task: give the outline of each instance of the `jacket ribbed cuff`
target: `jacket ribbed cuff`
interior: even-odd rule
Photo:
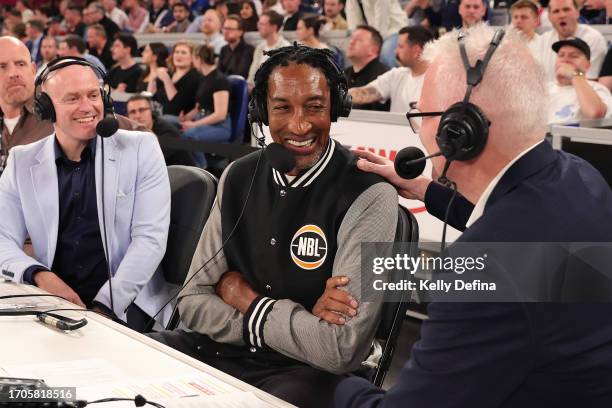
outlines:
[[[264,326],[268,315],[272,309],[276,300],[268,297],[258,296],[252,303],[243,318],[243,335],[245,343],[249,345],[261,348],[265,348],[264,333]]]

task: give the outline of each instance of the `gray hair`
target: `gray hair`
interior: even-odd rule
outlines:
[[[515,30],[508,30],[489,63],[481,83],[473,89],[470,101],[480,107],[492,123],[491,127],[499,137],[495,144],[511,151],[522,148],[543,136],[548,116],[548,88],[544,70],[534,58],[526,46],[525,38]],[[460,55],[458,43],[458,29],[425,46],[423,58],[432,63],[431,69],[436,73],[436,81],[432,87],[441,110],[448,108],[452,104],[463,100],[466,90],[466,74]],[[465,44],[468,57],[472,65],[486,53],[495,30],[485,24],[478,24],[465,31]]]

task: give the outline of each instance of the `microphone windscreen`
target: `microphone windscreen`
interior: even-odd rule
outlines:
[[[116,118],[112,116],[108,116],[103,119],[97,124],[96,129],[97,134],[104,138],[110,137],[116,133],[119,128],[119,124]]]
[[[285,174],[291,171],[295,167],[296,163],[295,156],[291,153],[279,143],[272,143],[267,145],[264,153],[267,159],[273,168],[282,173]]]
[[[413,146],[402,149],[397,155],[394,162],[395,170],[399,176],[405,179],[413,179],[422,174],[425,168],[426,162],[425,160],[420,160],[418,159],[423,159],[425,156],[424,152],[420,149]],[[419,160],[417,163],[413,161]]]

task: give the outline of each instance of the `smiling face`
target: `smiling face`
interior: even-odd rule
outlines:
[[[322,71],[305,64],[290,63],[287,67],[277,67],[271,74],[268,81],[267,107],[269,122],[269,129],[273,140],[288,149],[296,158],[296,167],[288,174],[296,175],[302,170],[313,166],[320,158],[329,141],[329,133],[331,124],[330,115],[330,90],[325,76]]]
[[[100,93],[100,86],[98,78],[90,67],[77,65],[72,65],[61,69],[51,74],[43,86],[43,90],[49,94],[56,112],[56,121],[54,125],[58,138],[66,140],[85,141],[92,139],[96,134],[96,125],[103,117],[103,104]]]
[[[24,44],[15,38],[9,37],[0,38],[0,47],[3,51],[0,55],[0,102],[4,105],[10,106],[14,108],[19,108],[29,100],[34,94],[34,82],[36,67],[32,63],[30,53]]]

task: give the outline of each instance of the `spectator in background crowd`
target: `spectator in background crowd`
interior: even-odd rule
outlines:
[[[282,30],[285,31],[296,31],[298,22],[302,15],[300,11],[300,0],[281,0],[281,3],[285,12]]]
[[[329,49],[329,46],[319,40],[319,34],[323,21],[320,15],[304,14],[298,21],[296,32],[296,38],[300,43],[312,48],[316,48],[323,49],[321,48]]]
[[[37,20],[42,22],[45,26],[46,27],[50,17],[56,14],[54,10],[50,7],[42,6],[44,7],[39,7],[34,9],[33,12],[32,20]]]
[[[137,92],[142,92],[147,90],[150,81],[155,81],[157,68],[162,67],[167,68],[167,61],[169,54],[167,47],[162,43],[154,42],[146,45],[142,52],[142,63],[145,64],[145,69],[138,82],[137,88]]]
[[[252,1],[243,1],[240,5],[240,9],[239,14],[242,19],[243,23],[244,31],[247,32],[257,31],[258,15],[256,10],[255,5]]]
[[[200,29],[203,34],[204,42],[214,48],[216,54],[219,55],[221,48],[227,44],[221,32],[221,29],[223,25],[223,19],[219,12],[213,9],[210,9],[205,12],[201,21]]]
[[[349,30],[354,30],[361,25],[369,25],[378,31],[384,40],[384,43],[380,51],[380,56],[381,62],[390,67],[396,66],[395,51],[397,45],[398,33],[400,29],[407,25],[408,21],[407,16],[401,8],[397,0],[347,0],[345,9],[347,18],[347,22]]]
[[[103,72],[107,72],[105,65],[96,57],[86,52],[87,48],[85,43],[82,38],[76,35],[67,35],[60,41],[58,49],[58,55],[61,57],[70,56],[83,58],[85,59],[97,67]]]
[[[216,68],[214,48],[204,45],[199,47],[194,55],[194,65],[203,76],[196,94],[196,105],[191,111],[180,117],[184,138],[215,143],[228,142],[231,136],[231,120],[229,116],[229,99],[231,86],[225,75]],[[205,168],[207,163],[204,154],[196,151],[193,155],[198,166]]]
[[[263,40],[255,49],[253,56],[253,61],[250,67],[247,81],[251,90],[254,85],[254,77],[257,70],[260,66],[268,57],[263,52],[291,45],[280,33],[284,18],[273,10],[263,12],[258,21],[258,31]]]
[[[555,64],[556,74],[556,81],[551,81],[549,88],[550,98],[550,108],[549,123],[562,123],[573,122],[583,119],[598,119],[612,114],[612,97],[609,90],[603,85],[595,81],[590,81],[584,76],[590,67],[590,49],[587,43],[579,38],[575,37],[555,42],[552,47],[557,54],[557,59]]]
[[[101,0],[106,13],[106,16],[116,23],[120,30],[124,30],[128,28],[129,19],[126,13],[121,9],[117,5],[117,0]]]
[[[15,146],[34,142],[48,135],[53,128],[50,122],[41,123],[34,115],[32,111],[32,98],[34,94],[35,67],[32,63],[31,55],[25,45],[14,38],[4,36],[0,38],[0,62],[5,68],[0,71],[0,107],[3,121],[0,125],[1,132],[0,173],[4,166],[8,151]]]
[[[461,0],[460,2],[458,11],[462,21],[462,28],[469,28],[483,21],[486,11],[486,7],[483,0]]]
[[[25,44],[26,43],[28,39],[26,31],[26,24],[22,23],[18,23],[13,27],[12,31],[8,34],[16,38],[17,38]]]
[[[53,37],[62,36],[66,36],[65,29],[62,27],[60,18],[57,16],[53,16],[48,19],[47,26],[47,35]]]
[[[149,9],[149,23],[148,32],[160,32],[163,28],[168,26],[172,24],[173,18],[173,12],[169,8],[166,0],[152,0]]]
[[[421,26],[403,27],[399,33],[398,47],[396,51],[398,59],[402,67],[393,68],[363,87],[349,89],[349,93],[353,98],[353,105],[359,105],[390,100],[390,112],[405,113],[411,110],[411,103],[420,99],[425,73],[430,64],[422,58],[422,52],[426,44],[433,40],[433,34],[426,28]]]
[[[21,12],[18,10],[13,8],[13,9],[6,11],[5,15],[5,19],[3,28],[10,31],[14,28],[14,26],[20,23],[23,23],[22,18]]]
[[[361,87],[365,86],[389,70],[389,67],[379,61],[380,50],[383,42],[380,33],[371,26],[363,25],[357,27],[353,32],[347,50],[347,58],[353,64],[344,71],[348,81],[349,88]],[[353,104],[354,109],[389,111],[390,102],[382,103],[377,101],[365,104]]]
[[[45,36],[41,42],[40,53],[42,57],[41,63],[37,71],[37,75],[46,67],[49,62],[58,57],[58,50],[59,42],[56,37],[49,36]]]
[[[607,44],[602,34],[594,28],[587,25],[578,23],[579,11],[575,0],[550,0],[548,5],[549,17],[554,29],[541,35],[539,55],[539,59],[547,72],[549,80],[554,80],[556,75],[556,62],[557,56],[551,46],[558,41],[573,37],[577,37],[588,43],[590,50],[590,69],[586,74],[588,79],[597,79],[599,75],[605,55],[607,51]]]
[[[100,24],[94,24],[87,29],[87,39],[89,54],[102,62],[107,71],[114,65],[115,61],[111,52],[111,43],[108,38],[105,28]]]
[[[178,2],[173,4],[172,8],[172,12],[174,21],[167,26],[163,30],[164,32],[179,33],[185,33],[191,22],[189,19],[190,13],[189,8],[186,3]]]
[[[33,16],[33,12],[30,8],[30,6],[28,0],[17,0],[15,3],[15,9],[19,11],[21,14],[22,22],[24,23],[28,23],[31,19]]]
[[[66,29],[66,34],[73,34],[77,35],[82,38],[84,38],[86,29],[86,25],[82,22],[82,9],[80,6],[73,4],[69,4],[66,9],[64,16],[64,22]]]
[[[139,0],[123,0],[122,4],[123,8],[126,12],[128,17],[128,23],[126,28],[135,33],[140,33],[145,32],[148,26],[149,22],[149,14],[147,10],[140,6]]]
[[[581,16],[585,18],[588,24],[608,24],[609,20],[608,16],[612,17],[612,2],[605,0],[586,0],[583,5],[580,9]]]
[[[248,76],[249,69],[253,59],[254,48],[243,40],[244,32],[242,24],[243,22],[239,16],[230,14],[224,22],[223,29],[223,35],[227,43],[221,50],[219,57],[218,66],[219,71],[227,75],[239,75],[246,79]]]
[[[134,36],[128,33],[118,33],[111,48],[111,52],[116,64],[109,72],[108,79],[111,86],[114,90],[121,92],[133,93],[137,91],[137,85],[142,73],[139,64],[133,59],[138,47],[137,42]]]
[[[44,37],[44,32],[45,28],[42,22],[37,20],[31,20],[26,23],[26,33],[28,40],[26,41],[26,45],[31,54],[33,60],[36,66],[40,65],[42,61],[42,55],[40,52],[40,48],[42,44],[42,40]]]
[[[344,8],[344,4],[342,0],[323,0],[324,10],[324,14],[326,22],[322,29],[325,31],[338,30],[347,30],[348,27],[347,22],[344,18],[341,13]]]
[[[529,49],[536,60],[539,60],[540,36],[536,31],[539,24],[539,20],[538,9],[535,3],[531,0],[519,0],[512,4],[510,12],[511,14],[511,23],[514,28],[520,31],[524,34]]]
[[[104,8],[101,3],[96,1],[89,4],[84,13],[87,12],[91,21],[88,25],[99,24],[103,26],[105,30],[107,38],[115,38],[116,33],[120,31],[119,27],[114,21],[107,17],[106,17]]]
[[[127,112],[129,119],[151,130],[157,137],[161,144],[168,139],[180,139],[180,132],[176,126],[166,121],[159,116],[159,112],[155,112],[154,106],[150,98],[142,95],[134,95],[127,101]],[[162,144],[162,150],[164,157],[167,166],[174,165],[181,165],[194,166],[195,162],[192,156],[188,151],[180,150],[173,150],[164,148]]]
[[[184,114],[192,110],[195,105],[195,96],[200,83],[201,76],[193,65],[193,59],[194,47],[192,43],[185,41],[179,41],[174,46],[169,62],[169,67],[158,67],[155,73],[155,80],[150,80],[148,86],[147,91],[154,95],[154,99],[161,103],[163,108],[164,118],[178,125],[179,123],[179,115]]]

